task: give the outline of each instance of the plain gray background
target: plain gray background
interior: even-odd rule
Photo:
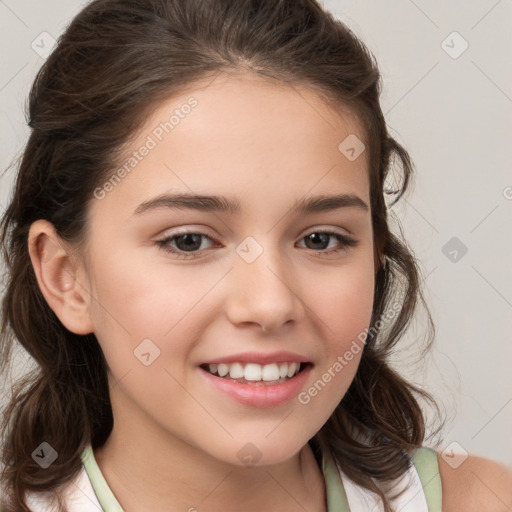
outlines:
[[[416,167],[415,189],[393,209],[401,220],[408,241],[421,264],[426,294],[437,328],[436,342],[429,357],[419,362],[414,340],[421,335],[421,318],[400,346],[393,363],[401,372],[431,392],[450,416],[440,448],[484,456],[512,467],[512,335],[512,171],[511,129],[512,125],[512,1],[506,0],[451,1],[389,0],[385,2],[324,0],[324,4],[359,35],[377,57],[383,77],[382,105],[391,132],[408,150]],[[2,173],[22,149],[28,133],[23,111],[30,84],[44,60],[44,50],[87,2],[74,0],[0,0],[1,73],[0,78],[0,168]],[[10,193],[15,169],[10,169],[0,181],[0,207],[3,212]],[[32,364],[21,351],[17,360],[18,375]],[[4,392],[10,388],[9,376],[2,376]]]

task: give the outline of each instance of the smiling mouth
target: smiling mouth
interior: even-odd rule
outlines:
[[[305,363],[292,362],[288,363],[273,363],[265,365],[261,365],[253,363],[211,364],[203,364],[199,367],[214,376],[224,379],[244,384],[263,385],[274,385],[283,383],[292,379],[301,372],[308,366],[312,366],[312,363]]]

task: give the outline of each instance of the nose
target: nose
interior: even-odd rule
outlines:
[[[304,315],[304,303],[299,290],[299,280],[293,268],[277,248],[271,248],[267,245],[252,263],[250,258],[246,258],[243,253],[235,254],[233,271],[229,273],[229,289],[227,293],[226,309],[228,317],[233,324],[238,326],[247,325],[259,326],[264,332],[275,332],[286,325],[299,323]]]

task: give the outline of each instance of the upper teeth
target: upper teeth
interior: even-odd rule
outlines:
[[[274,363],[265,365],[261,365],[253,363],[249,363],[244,366],[240,363],[226,364],[208,364],[209,372],[213,374],[218,373],[222,378],[228,374],[233,379],[237,379],[244,378],[248,381],[274,381],[286,377],[292,377],[297,374],[300,368],[300,363],[293,362],[291,363]]]

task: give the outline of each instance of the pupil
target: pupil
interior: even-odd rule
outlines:
[[[185,242],[184,247],[192,250],[197,249],[198,249],[200,245],[200,236],[195,234],[186,234],[181,236],[178,240],[186,241],[190,242],[192,239],[192,246],[191,248],[190,243]],[[194,240],[194,236],[195,238],[195,243]]]
[[[328,236],[330,236],[324,233],[314,233],[308,236],[308,238],[314,243],[312,244],[318,243],[322,244],[321,245],[327,241],[325,240]],[[324,239],[322,243],[322,237],[324,238]],[[320,239],[320,240],[317,239],[321,238]]]

